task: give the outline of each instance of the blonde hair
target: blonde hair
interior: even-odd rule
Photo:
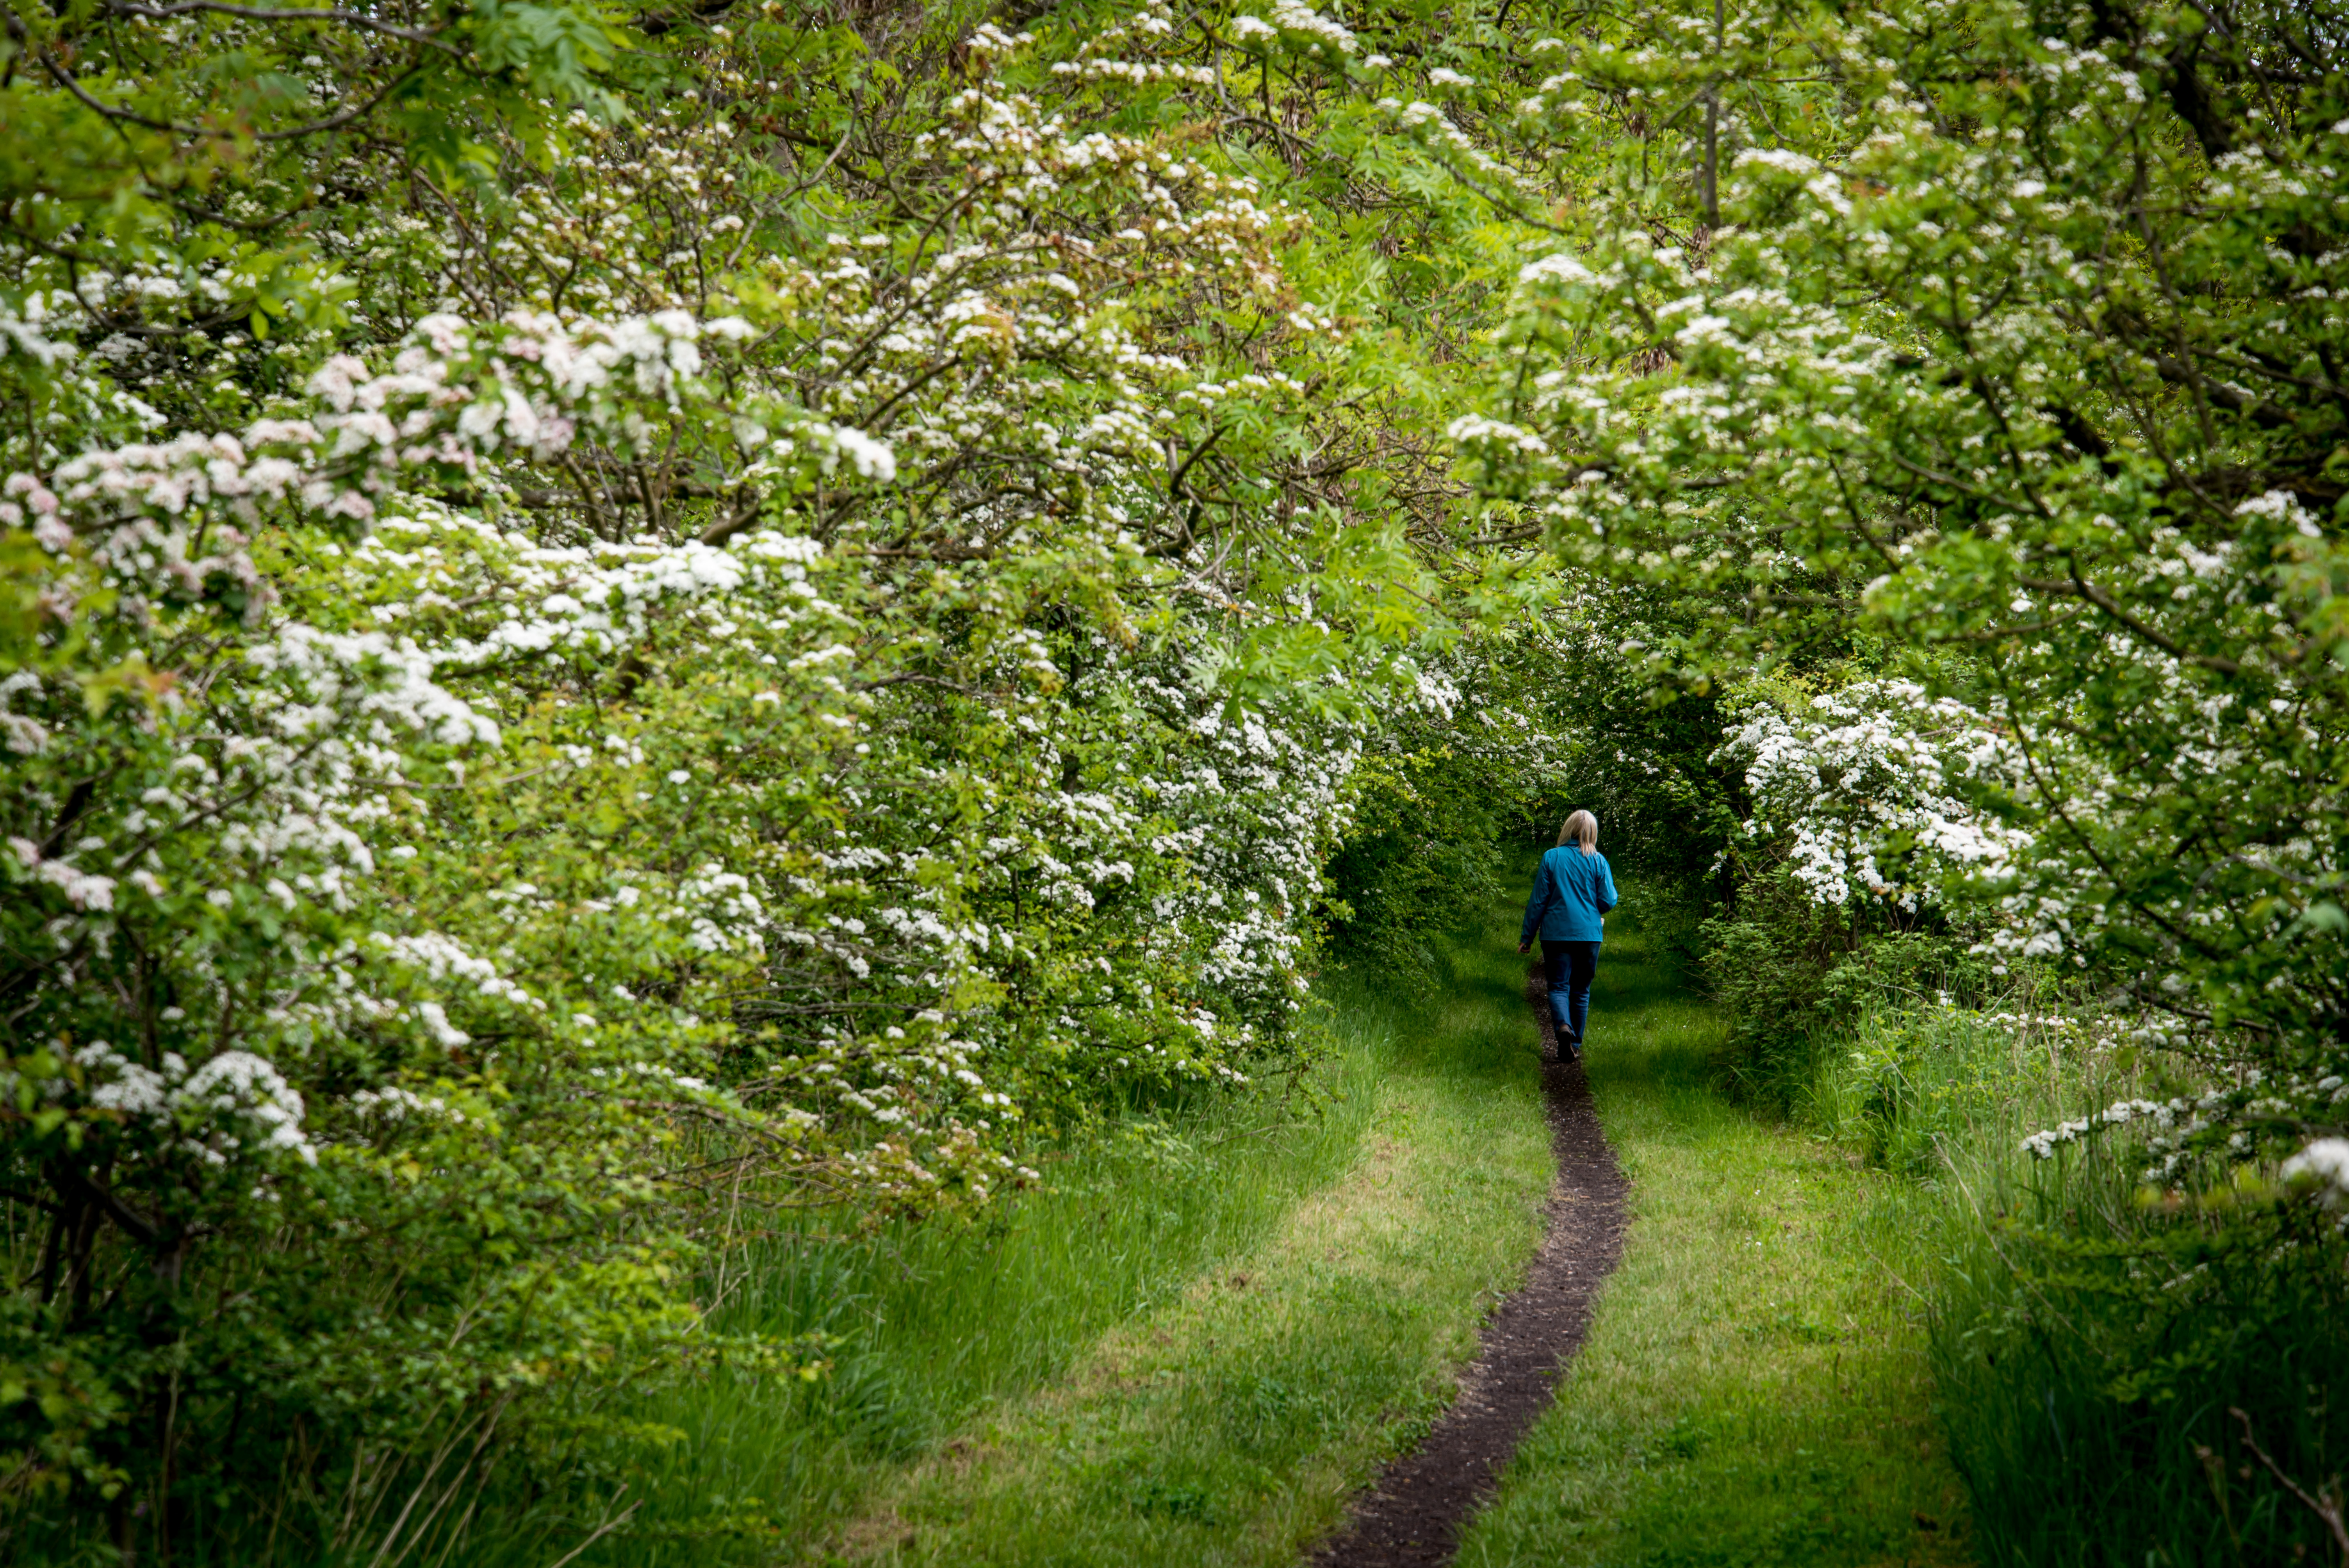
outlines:
[[[1561,848],[1572,841],[1578,841],[1585,853],[1594,853],[1599,827],[1595,816],[1588,810],[1576,810],[1565,820],[1558,834],[1557,844]]]

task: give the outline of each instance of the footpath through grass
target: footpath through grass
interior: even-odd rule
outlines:
[[[1444,995],[1421,1008],[1351,991],[1333,997],[1340,1046],[1314,1116],[1267,1099],[1218,1102],[1125,1130],[1050,1167],[1050,1185],[978,1226],[923,1226],[864,1241],[785,1244],[728,1302],[738,1320],[839,1336],[837,1370],[823,1384],[792,1387],[723,1377],[649,1416],[682,1429],[683,1441],[626,1477],[640,1511],[577,1564],[966,1563],[1040,1568],[1295,1564],[1340,1522],[1347,1500],[1440,1413],[1489,1306],[1523,1277],[1552,1169],[1522,967],[1498,922],[1487,939],[1462,945]],[[1927,1196],[1906,1179],[1856,1169],[1824,1144],[1729,1105],[1708,1084],[1722,1025],[1714,1009],[1672,991],[1626,919],[1601,961],[1588,1061],[1602,1122],[1632,1181],[1633,1227],[1581,1354],[1460,1553],[1465,1566],[1962,1563],[1967,1519],[1930,1408],[1920,1305],[1902,1280],[1923,1277]]]
[[[1606,1287],[1590,1333],[1551,1410],[1521,1449],[1498,1499],[1472,1526],[1458,1560],[1463,1567],[1659,1568],[1934,1564],[1969,1562],[1962,1493],[1932,1418],[1920,1302],[1905,1282],[1924,1277],[1924,1196],[1909,1181],[1853,1166],[1818,1142],[1727,1103],[1707,1081],[1723,1025],[1714,1008],[1672,993],[1630,920],[1613,921],[1595,989],[1587,1065],[1602,1123],[1632,1184],[1632,1222],[1622,1263]]]
[[[1304,1095],[1217,1099],[1127,1122],[1044,1167],[1048,1184],[974,1224],[927,1222],[861,1238],[783,1235],[727,1292],[725,1324],[834,1336],[834,1370],[812,1385],[719,1374],[698,1388],[624,1412],[676,1429],[678,1441],[612,1478],[615,1531],[592,1545],[574,1568],[862,1562],[1010,1564],[1287,1563],[1337,1522],[1348,1496],[1438,1413],[1490,1304],[1518,1280],[1537,1242],[1551,1160],[1515,955],[1485,945],[1465,954],[1439,1003],[1412,1009],[1357,987],[1330,994],[1338,1050]],[[526,1519],[523,1526],[479,1532],[470,1562],[553,1561],[580,1538]]]
[[[1405,1014],[1357,996],[1340,1003],[1352,1053],[1377,1060],[1365,1134],[1340,1179],[1301,1202],[1258,1244],[1219,1260],[1177,1299],[1122,1324],[1050,1388],[988,1408],[953,1444],[908,1473],[831,1545],[837,1557],[896,1563],[982,1563],[1054,1568],[1290,1563],[1339,1522],[1348,1497],[1440,1412],[1489,1305],[1517,1282],[1537,1242],[1551,1163],[1518,963],[1506,948],[1467,954],[1440,1005]]]

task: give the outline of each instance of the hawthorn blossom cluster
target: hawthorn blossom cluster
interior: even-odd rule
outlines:
[[[2321,1190],[2325,1202],[2337,1207],[2349,1202],[2349,1139],[2331,1138],[2315,1140],[2284,1163],[2280,1173],[2286,1181],[2307,1181]]]
[[[2252,1159],[2276,1160],[2276,1177],[2288,1187],[2304,1176],[2329,1197],[2338,1177],[2322,1157],[2311,1160],[2308,1152],[2337,1139],[2314,1138],[2302,1144],[2299,1135],[2310,1119],[2337,1119],[2349,1096],[2343,1075],[2268,1077],[2253,1072],[2243,1082],[2158,1102],[2139,1099],[2117,1101],[2096,1112],[2037,1132],[2023,1140],[2020,1150],[2040,1161],[2052,1160],[2059,1150],[2115,1129],[2133,1128],[2135,1142],[2149,1159],[2141,1179],[2153,1185],[2175,1186],[2209,1161],[2236,1164]]]
[[[12,1068],[1,1082],[50,1105],[69,1106],[78,1088],[91,1111],[112,1118],[136,1135],[128,1158],[155,1160],[188,1154],[208,1166],[223,1167],[241,1156],[268,1166],[289,1159],[315,1166],[318,1152],[304,1130],[305,1103],[270,1062],[246,1051],[222,1052],[193,1067],[176,1052],[166,1052],[153,1069],[100,1040],[75,1048],[66,1073],[31,1078]]]
[[[1953,876],[1997,882],[2013,874],[2016,855],[2030,847],[2033,836],[1986,815],[1961,790],[1984,785],[2011,789],[2017,770],[2014,754],[1983,716],[1953,698],[1932,696],[1912,681],[1867,681],[1803,698],[1756,703],[1729,735],[1713,760],[1740,763],[1754,811],[1744,827],[1750,842],[1784,840],[1789,872],[1818,903],[1841,905],[1856,898],[1880,900],[1910,911],[1940,898],[1941,886]]]
[[[1274,0],[1264,21],[1246,15],[1235,17],[1232,29],[1235,36],[1245,39],[1254,36],[1274,36],[1304,52],[1349,57],[1358,51],[1356,36],[1342,24],[1296,0]]]

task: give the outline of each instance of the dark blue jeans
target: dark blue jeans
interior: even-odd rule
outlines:
[[[1556,941],[1544,937],[1541,942],[1549,1003],[1563,1042],[1578,1047],[1583,1037],[1588,1015],[1590,991],[1600,944],[1595,941]]]

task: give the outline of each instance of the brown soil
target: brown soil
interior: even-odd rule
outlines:
[[[1504,1300],[1482,1332],[1480,1356],[1461,1376],[1457,1398],[1415,1451],[1398,1458],[1357,1501],[1347,1527],[1312,1559],[1322,1568],[1430,1568],[1451,1562],[1466,1519],[1489,1497],[1519,1442],[1552,1401],[1555,1381],[1584,1339],[1599,1285],[1620,1256],[1628,1187],[1600,1130],[1581,1066],[1561,1061],[1537,963],[1528,972],[1526,995],[1542,1029],[1544,1087],[1557,1171],[1547,1206],[1545,1237],[1522,1287]]]

